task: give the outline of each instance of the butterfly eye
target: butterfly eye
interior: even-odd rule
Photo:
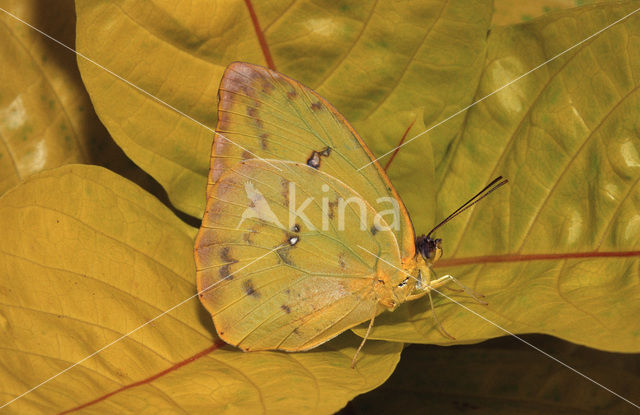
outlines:
[[[405,277],[405,281],[404,279],[399,285],[398,283],[398,287],[403,287],[407,284],[409,277],[407,277],[406,279]]]

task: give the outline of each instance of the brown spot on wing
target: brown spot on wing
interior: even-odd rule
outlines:
[[[287,92],[287,97],[292,100],[296,98],[297,96],[298,95],[296,90],[294,89],[291,90]]]
[[[311,109],[315,111],[317,111],[323,108],[323,106],[321,102],[319,101],[317,101],[311,104]]]
[[[313,151],[311,155],[307,160],[306,163],[307,165],[316,169],[320,168],[320,155],[317,151]]]
[[[268,94],[270,94],[273,90],[275,88],[273,84],[272,84],[266,80],[261,83],[262,87],[262,92]]]
[[[246,96],[251,97],[255,97],[256,95],[254,89],[249,87],[249,86],[243,84],[243,85],[238,86],[237,90]]]
[[[283,305],[285,304],[281,305],[281,309],[287,313],[288,315],[291,312],[290,307],[287,305]]]
[[[289,181],[283,178],[281,180],[281,188],[282,188],[281,192],[284,202],[283,202],[286,207],[290,206],[289,205]]]
[[[319,169],[321,164],[321,157],[327,157],[329,156],[331,152],[331,148],[330,147],[326,147],[326,148],[320,151],[312,151],[311,156],[307,159],[306,163],[307,165],[316,169]]]
[[[230,253],[231,249],[228,245],[220,250],[220,259],[221,259],[226,262],[236,263],[238,261],[232,257]]]
[[[236,263],[239,261],[232,257],[230,251],[230,247],[226,246],[228,247],[221,248],[219,256],[222,261],[227,263],[219,268],[219,275],[220,279],[229,279],[229,280],[233,279],[233,275],[230,275],[230,269],[231,265]]]
[[[263,133],[259,136],[260,140],[260,144],[262,149],[265,150],[267,149],[268,143],[267,138],[268,140],[269,134],[267,133]]]
[[[249,279],[243,282],[243,289],[246,294],[253,297],[258,298],[260,297],[260,295],[256,290],[253,285],[252,281]]]
[[[338,200],[336,199],[335,201],[331,202],[328,203],[329,210],[328,215],[330,219],[332,219],[334,218],[336,206],[338,205]]]
[[[263,123],[259,116],[258,109],[254,106],[247,106],[246,109],[246,113],[254,122],[257,128],[259,128],[259,129],[263,127]]]
[[[230,280],[233,279],[233,275],[231,275],[230,270],[230,265],[232,264],[228,264],[221,266],[219,269],[219,276],[222,281],[222,279],[226,279]]]
[[[338,262],[341,269],[344,270],[346,269],[346,264],[344,258],[344,252],[341,252],[338,257]]]
[[[254,242],[251,237],[259,231],[254,227],[250,228],[250,229],[243,233],[243,240],[248,243],[248,244],[253,245]]]

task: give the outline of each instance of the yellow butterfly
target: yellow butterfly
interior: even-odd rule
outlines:
[[[201,302],[212,315],[217,332],[224,341],[245,350],[271,350],[302,351],[316,347],[344,331],[368,320],[370,330],[376,315],[386,310],[392,311],[401,303],[419,298],[452,279],[449,275],[431,281],[431,265],[442,255],[441,240],[427,235],[416,238],[406,209],[385,173],[362,140],[346,120],[333,106],[311,89],[275,71],[252,64],[238,62],[230,64],[223,75],[219,91],[218,123],[213,145],[205,214],[196,241],[197,284]],[[498,178],[437,226],[434,230],[506,182]]]

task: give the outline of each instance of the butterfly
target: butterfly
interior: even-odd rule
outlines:
[[[362,347],[377,315],[385,310],[392,311],[404,302],[430,295],[430,291],[450,281],[450,275],[435,279],[431,266],[442,256],[442,241],[431,237],[433,231],[505,183],[500,176],[427,234],[416,238],[407,210],[386,174],[355,130],[333,106],[313,90],[278,72],[254,64],[235,62],[226,67],[219,89],[218,121],[212,150],[205,212],[195,245],[198,291],[201,302],[211,314],[218,334],[223,341],[247,351],[266,350],[305,351],[326,342],[346,330],[369,320],[367,333],[358,350]]]

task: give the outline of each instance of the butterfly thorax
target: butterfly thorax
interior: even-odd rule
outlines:
[[[403,260],[403,271],[393,278],[391,278],[385,275],[376,282],[376,294],[381,305],[391,311],[404,302],[413,299],[416,295],[420,295],[428,290],[428,280],[432,265],[441,257],[443,252],[441,239],[433,239],[428,236],[422,236],[416,238],[416,253],[414,257]]]
[[[375,291],[378,303],[389,311],[393,311],[402,303],[417,289],[420,284],[420,268],[426,268],[426,264],[420,255],[415,257],[407,258],[402,261],[402,271],[393,268],[391,273],[381,273],[380,268],[378,271],[377,280],[375,283]]]

